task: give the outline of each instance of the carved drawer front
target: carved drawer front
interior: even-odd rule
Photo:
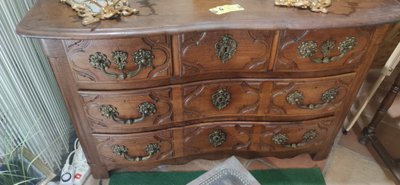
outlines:
[[[272,85],[272,93],[269,105],[268,112],[269,115],[295,116],[308,115],[314,115],[332,113],[336,111],[341,111],[342,104],[346,101],[350,92],[351,83],[355,75],[353,72],[348,74],[330,77],[303,79],[296,79],[284,81],[274,81]]]
[[[181,72],[183,76],[187,76],[208,73],[233,72],[261,72],[265,71],[270,61],[271,51],[274,32],[270,31],[253,31],[239,30],[231,31],[192,32],[180,35],[180,62]]]
[[[69,59],[69,63],[76,81],[81,89],[91,89],[136,88],[153,86],[151,82],[159,84],[158,80],[167,79],[172,73],[170,38],[161,34],[160,36],[155,36],[139,38],[131,38],[107,40],[72,40],[64,41],[64,45]]]
[[[151,132],[142,133],[136,134],[114,134],[110,135],[104,134],[95,134],[94,136],[96,140],[98,152],[102,161],[111,169],[120,167],[122,164],[127,166],[132,165],[141,165],[144,163],[154,163],[165,160],[173,158],[175,152],[173,141],[173,130],[163,130],[165,131]]]
[[[183,86],[183,118],[185,121],[198,119],[217,118],[228,119],[229,117],[246,116],[251,116],[256,114],[259,108],[260,102],[260,93],[263,83],[259,81],[248,80],[246,81],[238,81],[220,80],[218,81],[214,81],[195,83]]]
[[[318,152],[319,148],[318,147],[323,145],[327,140],[331,134],[335,134],[333,132],[336,125],[334,117],[325,118],[316,120],[299,122],[278,123],[266,124],[261,126],[260,133],[260,152],[281,152],[286,151],[291,152],[294,150],[298,150],[300,151],[306,149],[309,153],[314,153]]]
[[[95,132],[112,133],[123,133],[143,131],[148,130],[153,130],[165,126],[173,121],[173,109],[171,101],[171,88],[154,88],[156,89],[151,89],[139,91],[104,92],[92,92],[84,91],[80,92],[84,102],[84,108],[86,112],[89,124]]]
[[[297,72],[333,70],[343,69],[356,66],[362,62],[362,56],[366,53],[369,41],[373,33],[373,28],[350,28],[348,29],[334,29],[312,30],[296,31],[292,30],[282,31],[279,42],[277,60],[274,66],[274,71],[279,72]]]
[[[218,122],[201,124],[189,126],[183,128],[183,154],[184,156],[224,151],[227,152],[238,152],[247,153],[251,152],[258,153],[268,153],[269,156],[273,156],[279,152],[283,152],[287,151],[289,153],[281,153],[282,156],[289,155],[293,156],[300,153],[306,149],[312,153],[318,151],[318,147],[323,145],[329,136],[334,133],[335,121],[334,116],[320,119],[307,121],[289,122]]]
[[[210,123],[190,126],[183,129],[183,151],[184,155],[192,155],[212,152],[219,151],[246,151],[250,149],[251,141],[252,141],[254,124],[248,123],[231,123]]]

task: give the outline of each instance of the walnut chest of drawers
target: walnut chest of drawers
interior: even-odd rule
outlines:
[[[52,0],[40,0],[18,26],[17,31],[23,35],[40,38],[45,52],[48,57],[63,95],[75,129],[82,143],[95,178],[107,177],[109,171],[118,169],[131,170],[146,170],[162,164],[181,164],[196,158],[216,159],[233,155],[249,157],[273,156],[283,158],[292,157],[302,153],[308,153],[316,160],[326,158],[347,113],[364,79],[387,27],[381,24],[400,20],[399,2],[394,0],[333,1],[328,14],[311,13],[305,10],[273,7],[273,0],[257,1],[233,1],[228,3],[240,3],[246,10],[218,16],[211,13],[207,10],[223,3],[216,1],[186,1],[172,0],[154,1],[152,5],[141,2],[131,2],[132,6],[140,7],[141,16],[122,17],[118,20],[109,20],[93,25],[84,27],[74,18],[74,12],[67,6]]]

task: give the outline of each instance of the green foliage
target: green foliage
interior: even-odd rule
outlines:
[[[24,148],[22,147],[17,147],[9,153],[3,156],[0,165],[0,184],[3,185],[31,185],[36,184],[33,182],[40,180],[40,178],[36,177],[32,177],[32,173],[31,166],[30,164],[27,165],[23,154],[24,152]]]

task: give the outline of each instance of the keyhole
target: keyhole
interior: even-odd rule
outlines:
[[[226,53],[228,52],[228,47],[225,46],[223,49],[223,52]]]
[[[216,142],[220,141],[221,138],[218,136],[214,136],[213,140],[214,138],[214,142],[215,140]]]

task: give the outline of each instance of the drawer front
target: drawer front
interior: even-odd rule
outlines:
[[[261,72],[265,71],[270,61],[270,55],[272,47],[272,43],[275,32],[269,31],[256,31],[237,30],[233,31],[218,31],[185,33],[180,36],[180,64],[182,75],[187,76],[208,73],[233,72]]]
[[[80,92],[84,102],[83,105],[90,125],[95,132],[112,133],[124,133],[141,131],[160,128],[165,126],[173,121],[173,107],[171,101],[172,88],[157,88],[141,91],[99,92],[92,92],[84,91]]]
[[[277,59],[274,66],[274,72],[305,72],[331,70],[338,70],[356,66],[360,64],[363,55],[366,51],[373,32],[373,28],[350,28],[348,29],[311,30],[300,31],[290,30],[282,31],[279,42]]]
[[[273,82],[272,87],[272,91],[268,109],[266,114],[279,116],[293,116],[312,115],[325,114],[330,112],[341,111],[342,104],[346,101],[351,93],[351,84],[355,74],[353,73],[332,77],[317,78],[309,79],[294,79],[289,81],[279,80]]]
[[[203,124],[185,127],[183,131],[183,151],[184,155],[192,155],[222,151],[253,152],[270,152],[271,155],[275,152],[280,152],[284,151],[291,152],[301,151],[306,149],[312,152],[316,152],[319,146],[323,144],[333,131],[335,124],[333,117],[309,121],[289,122],[241,122],[220,122]]]
[[[263,82],[250,80],[246,81],[236,81],[220,80],[222,81],[217,81],[197,83],[183,86],[183,120],[191,120],[209,118],[227,118],[231,116],[249,116],[257,114],[260,104],[260,96],[263,85]]]
[[[140,166],[146,164],[159,164],[164,161],[170,161],[179,158],[209,154],[220,152],[241,155],[251,153],[260,156],[294,156],[303,152],[316,153],[332,133],[335,126],[335,121],[334,117],[329,117],[321,119],[308,121],[290,122],[213,122],[151,132],[131,134],[93,134],[96,140],[98,153],[103,162],[111,169],[121,166],[135,165]]]
[[[136,134],[119,134],[109,135],[95,134],[94,136],[97,141],[97,149],[101,159],[105,164],[111,168],[116,168],[120,165],[141,165],[144,163],[152,163],[161,161],[173,158],[175,154],[175,150],[173,140],[173,130],[165,130],[164,131],[152,132]]]
[[[172,73],[170,38],[164,35],[156,36],[138,38],[133,38],[106,40],[74,40],[64,41],[64,46],[69,59],[69,63],[76,81],[80,87],[90,89],[97,85],[101,85],[101,89],[108,88],[114,86],[121,88],[127,88],[127,83],[130,83],[129,88],[142,87],[147,85],[142,82],[148,82],[147,86],[152,86],[150,82],[158,79],[169,78]]]

